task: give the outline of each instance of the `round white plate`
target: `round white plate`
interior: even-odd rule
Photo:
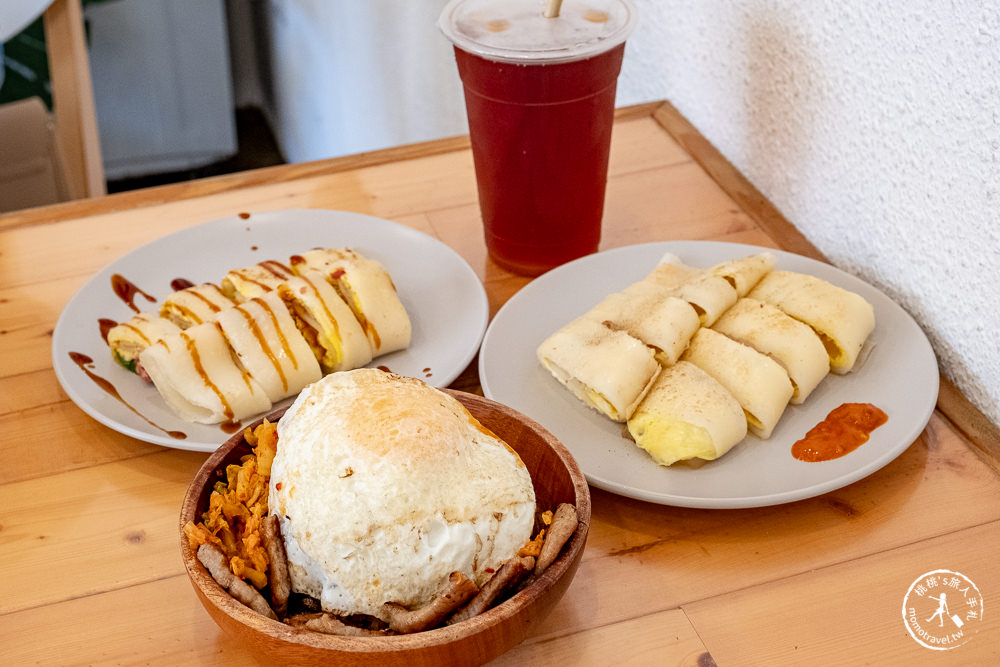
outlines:
[[[485,396],[508,405],[541,423],[569,448],[592,485],[617,494],[661,504],[707,508],[739,508],[772,505],[803,499],[841,488],[882,468],[908,447],[923,430],[935,407],[939,381],[936,359],[924,333],[904,310],[872,286],[827,264],[789,253],[774,250],[779,269],[808,273],[862,295],[875,307],[876,326],[867,343],[871,354],[848,376],[828,376],[801,406],[789,405],[769,440],[749,436],[721,458],[697,468],[683,465],[662,467],[622,435],[623,424],[614,423],[581,403],[540,366],[534,351],[547,336],[592,307],[605,296],[643,278],[666,252],[674,253],[685,263],[699,268],[766,250],[754,246],[713,242],[662,242],[625,247],[587,256],[546,273],[524,287],[497,313],[485,336],[480,352],[479,371]],[[844,402],[872,403],[888,413],[888,422],[874,431],[869,441],[847,456],[824,462],[801,462],[790,454],[792,444]]]
[[[173,290],[170,283],[177,278],[219,284],[227,271],[270,259],[287,262],[289,256],[316,247],[350,247],[380,262],[389,272],[412,321],[411,345],[405,350],[377,357],[368,366],[384,366],[396,373],[419,378],[434,386],[446,386],[456,378],[474,358],[488,323],[489,311],[484,286],[464,259],[443,243],[423,233],[389,221],[355,213],[326,210],[284,210],[216,220],[171,234],[134,250],[97,273],[66,305],[53,332],[52,361],[60,384],[75,403],[98,421],[128,436],[173,448],[212,452],[228,437],[218,425],[194,424],[180,420],[161,399],[156,389],[114,362],[100,333],[99,318],[125,322],[135,313],[112,291],[111,276],[118,273],[158,300],[152,304],[139,295],[134,302],[141,310],[154,311]],[[71,359],[70,352],[82,353],[95,361],[89,370],[112,384],[124,401],[117,400]],[[184,434],[184,439],[169,436],[170,430]],[[289,398],[274,408],[291,403]]]

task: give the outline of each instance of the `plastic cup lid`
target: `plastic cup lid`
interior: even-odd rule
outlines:
[[[559,17],[547,18],[543,15],[545,0],[451,0],[441,12],[437,24],[447,38],[464,51],[492,60],[517,63],[556,63],[583,59],[609,50],[623,43],[631,33],[636,23],[636,9],[630,0],[563,0]]]

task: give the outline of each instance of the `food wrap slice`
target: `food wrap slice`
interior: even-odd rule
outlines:
[[[222,280],[221,285],[224,294],[238,303],[260,296],[276,289],[295,274],[291,268],[280,262],[273,260],[268,260],[244,268],[230,270]]]
[[[699,318],[695,310],[688,302],[676,297],[650,297],[620,292],[610,295],[585,314],[587,318],[602,323],[609,328],[623,331],[653,348],[657,361],[663,365],[670,365],[676,362],[687,346],[691,337],[700,326]]]
[[[699,269],[684,265],[679,258],[671,253],[667,253],[660,260],[655,268],[641,280],[630,285],[623,290],[628,296],[662,298],[673,293],[676,288],[699,274]]]
[[[265,391],[239,364],[230,348],[218,322],[207,322],[161,339],[141,353],[140,362],[167,404],[184,420],[202,423],[234,422],[269,410],[272,404]]]
[[[775,255],[770,252],[763,252],[739,259],[732,260],[718,264],[708,269],[709,273],[726,279],[736,290],[739,297],[743,297],[768,273],[775,267]]]
[[[165,299],[161,308],[160,315],[170,320],[183,330],[192,326],[217,319],[219,313],[235,306],[236,302],[225,295],[220,287],[212,283],[203,283],[174,292]]]
[[[675,289],[674,294],[691,304],[697,312],[701,325],[706,327],[710,326],[729,308],[738,300],[736,289],[724,278],[707,272],[701,272],[683,283]]]
[[[694,336],[682,359],[691,362],[712,376],[736,398],[746,415],[749,431],[762,439],[768,438],[771,434],[793,394],[792,384],[786,372],[777,362],[749,347],[711,329],[702,328]]]
[[[615,421],[624,422],[659,374],[660,368],[651,349],[623,331],[615,331],[584,316],[573,321],[554,333],[537,348],[537,355],[542,366],[584,403]]]
[[[793,386],[792,404],[801,404],[829,373],[830,361],[822,341],[809,326],[789,316],[775,306],[750,298],[742,298],[714,324],[713,329],[774,359],[786,370]]]
[[[277,292],[272,291],[219,314],[218,321],[229,343],[248,372],[264,389],[271,401],[275,402],[298,393],[303,387],[323,377],[320,366],[310,347],[296,325],[285,304]]]
[[[139,313],[127,321],[119,324],[109,330],[107,336],[107,341],[113,357],[117,363],[133,373],[137,372],[137,363],[141,352],[160,339],[180,331],[179,327],[169,320],[150,313]]]
[[[378,356],[406,348],[409,344],[411,335],[411,322],[389,273],[378,261],[368,258],[353,250],[345,249],[316,249],[292,257],[291,262],[295,271],[314,270],[321,272],[332,284],[354,313],[370,342],[373,355]]]
[[[300,275],[290,278],[279,286],[278,292],[324,371],[330,372],[360,368],[372,360],[373,354],[369,340],[353,313],[331,284],[317,271],[301,270]]]
[[[805,323],[814,329],[820,337],[829,355],[831,371],[836,374],[847,374],[854,367],[863,346],[875,326],[874,310],[871,304],[860,295],[834,285],[815,276],[787,271],[771,271],[747,296],[773,304],[789,315]]]
[[[678,461],[694,459],[713,460],[723,455],[746,437],[747,422],[740,404],[720,383],[698,367],[686,361],[679,361],[674,365],[663,370],[645,397],[628,420],[627,425],[630,434],[638,446],[647,451],[658,464],[668,466]]]

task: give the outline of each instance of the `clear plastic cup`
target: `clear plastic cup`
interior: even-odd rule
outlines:
[[[616,88],[626,41],[635,26],[635,9],[630,0],[564,0],[559,17],[544,18],[544,0],[452,0],[441,13],[438,26],[454,45],[459,74],[463,83],[486,243],[491,258],[502,267],[519,274],[536,275],[561,264],[597,250],[600,239]]]

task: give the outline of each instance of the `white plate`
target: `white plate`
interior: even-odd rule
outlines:
[[[134,314],[111,289],[111,275],[120,274],[157,299],[156,304],[139,297],[134,301],[141,310],[154,310],[173,291],[170,285],[175,278],[218,284],[227,271],[272,258],[286,263],[290,255],[318,247],[351,247],[383,264],[390,273],[412,321],[411,345],[405,350],[375,358],[369,366],[384,366],[397,373],[419,378],[436,387],[450,384],[474,358],[489,320],[488,302],[483,285],[464,259],[440,241],[405,226],[361,214],[327,210],[288,210],[252,214],[249,218],[234,217],[213,221],[171,234],[134,250],[97,273],[66,305],[53,332],[53,363],[58,379],[71,399],[83,410],[103,424],[132,437],[173,448],[212,452],[228,437],[219,426],[194,424],[180,420],[163,402],[156,389],[114,362],[100,333],[99,318],[125,321]],[[111,382],[125,402],[118,400],[102,388],[71,359],[70,352],[82,353],[94,360],[91,372]],[[183,440],[169,436],[168,430],[185,434]],[[291,403],[289,398],[274,408]]]
[[[876,327],[868,341],[872,352],[860,367],[847,376],[828,376],[801,406],[788,406],[772,436],[765,442],[751,435],[722,458],[698,468],[678,464],[669,468],[657,466],[647,454],[622,436],[622,427],[583,405],[540,366],[534,351],[547,336],[594,305],[603,297],[643,278],[667,251],[694,267],[705,267],[765,250],[754,246],[711,242],[665,242],[624,247],[585,257],[543,274],[516,294],[496,315],[485,336],[480,353],[479,372],[485,395],[519,410],[542,424],[569,448],[592,485],[615,493],[660,504],[708,508],[738,508],[771,505],[803,499],[838,489],[880,469],[906,449],[920,434],[934,410],[939,382],[937,364],[928,340],[913,319],[887,296],[866,283],[825,263],[775,250],[778,268],[811,274],[864,296],[875,307]],[[845,402],[872,403],[888,413],[888,422],[874,431],[869,441],[850,454],[832,461],[808,463],[792,458],[790,447],[833,409]]]

